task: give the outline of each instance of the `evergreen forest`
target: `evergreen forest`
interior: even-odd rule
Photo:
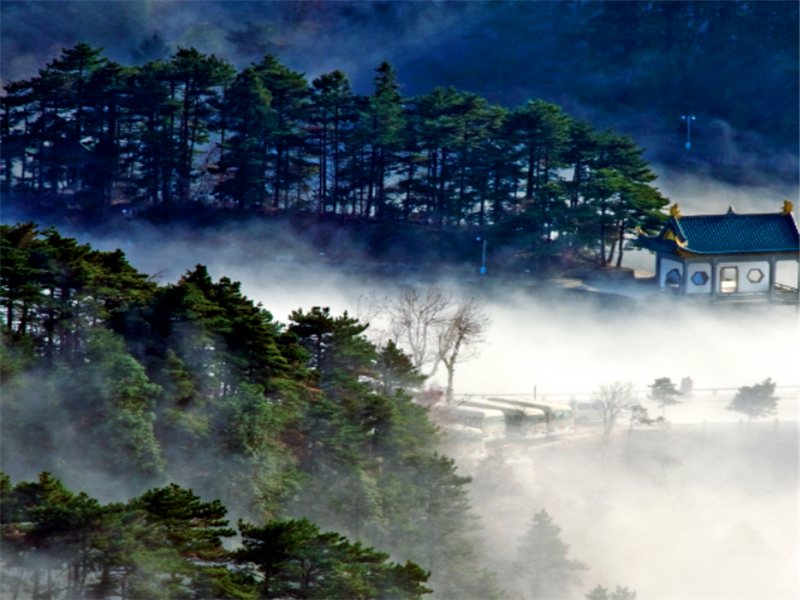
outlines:
[[[161,222],[176,218],[213,223],[237,213],[307,225],[311,222],[350,231],[365,242],[373,257],[392,253],[422,260],[427,256],[461,259],[475,255],[474,238],[483,236],[509,256],[537,268],[559,257],[580,257],[598,265],[620,264],[638,229],[653,231],[663,221],[667,201],[653,185],[656,176],[632,139],[568,116],[558,105],[533,99],[512,110],[489,104],[481,95],[439,86],[424,95],[404,98],[395,68],[385,61],[375,69],[373,93],[356,95],[346,75],[337,70],[309,81],[270,54],[238,71],[226,59],[182,47],[170,57],[127,67],[104,57],[102,50],[81,42],[42,68],[36,78],[6,83],[2,104],[2,192],[6,204],[32,217],[66,215],[75,224],[107,223],[109,219],[135,216]]]
[[[31,592],[34,598],[415,598],[434,589],[438,598],[494,598],[501,594],[493,574],[480,568],[479,525],[471,511],[467,491],[471,478],[457,474],[453,459],[439,453],[442,440],[425,407],[413,402],[409,391],[423,382],[406,356],[390,343],[379,349],[364,337],[368,325],[319,307],[295,311],[285,325],[241,293],[239,284],[224,277],[215,283],[200,264],[174,284],[159,286],[130,266],[121,252],[102,252],[30,223],[2,227],[2,471],[2,553],[5,593]],[[238,530],[228,526],[227,510],[238,519]],[[238,533],[236,549],[222,544]],[[39,481],[24,481],[39,472]]]

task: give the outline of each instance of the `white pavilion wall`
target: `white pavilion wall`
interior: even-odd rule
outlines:
[[[732,260],[721,260],[716,267],[716,275],[715,279],[718,293],[723,293],[720,286],[722,269],[732,267],[737,268],[737,284],[736,293],[746,293],[769,292],[769,273],[770,265],[768,261],[754,261]],[[685,294],[712,294],[712,262],[689,262],[685,264],[662,256],[659,280],[659,286],[663,289],[667,286],[666,279],[669,272],[676,268],[682,279],[685,271],[685,279],[686,285]],[[699,272],[705,272],[708,278],[705,284],[697,285],[692,281],[692,277]],[[760,281],[753,282],[748,279],[748,273],[754,269],[760,270],[763,276]]]
[[[711,283],[712,275],[712,266],[710,262],[706,263],[687,263],[686,268],[686,294],[710,294],[712,291]],[[696,285],[692,280],[693,275],[699,272],[705,272],[707,276],[706,284],[701,285]]]
[[[662,289],[666,287],[666,278],[668,273],[674,269],[678,269],[679,273],[683,276],[683,263],[663,257],[661,259],[660,270],[659,285]]]
[[[769,292],[769,270],[770,266],[768,261],[722,261],[718,264],[717,277],[717,282],[721,281],[721,269],[727,267],[736,267],[738,270],[738,285],[737,292],[741,293],[762,292]],[[753,269],[759,269],[763,275],[762,279],[756,283],[751,282],[748,278],[748,273]]]

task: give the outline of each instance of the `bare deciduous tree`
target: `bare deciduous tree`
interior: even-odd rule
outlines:
[[[387,297],[379,297],[374,291],[369,294],[359,296],[354,313],[359,322],[365,324],[369,324],[369,328],[365,333],[366,337],[379,349],[385,348],[389,341],[393,339],[391,332],[381,326],[381,321],[385,314],[387,301]]]
[[[448,375],[447,392],[448,401],[452,398],[455,364],[477,357],[477,347],[484,339],[490,320],[484,305],[473,298],[457,300],[437,287],[431,287],[423,291],[412,289],[404,290],[396,300],[384,300],[380,314],[388,321],[388,337],[409,354],[415,368],[429,378],[436,373],[440,364],[444,365]]]
[[[451,298],[436,286],[421,292],[415,289],[408,289],[402,292],[396,300],[385,302],[385,309],[389,323],[390,335],[409,353],[416,368],[421,371],[424,366],[431,365],[431,370],[426,376],[433,376],[440,365],[436,341],[439,332],[443,327],[452,309],[453,302]]]
[[[478,345],[485,340],[485,333],[490,323],[490,319],[483,305],[473,298],[454,303],[454,309],[449,314],[447,319],[437,328],[436,349],[438,360],[444,365],[448,375],[446,392],[448,401],[452,400],[454,371],[456,363],[465,361],[476,357],[478,353]]]
[[[634,383],[616,381],[611,383],[600,385],[594,393],[597,400],[596,409],[603,422],[603,431],[604,441],[608,440],[614,428],[622,415],[633,410],[639,405],[634,392]]]

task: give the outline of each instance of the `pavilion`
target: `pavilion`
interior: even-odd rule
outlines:
[[[800,263],[800,237],[797,224],[792,213],[793,204],[785,200],[782,211],[776,213],[737,214],[731,206],[726,214],[682,216],[677,204],[671,207],[669,220],[657,236],[648,236],[641,231],[638,240],[642,246],[656,253],[656,280],[661,290],[671,289],[682,295],[705,295],[714,299],[747,297],[774,300],[786,298],[797,303],[797,294],[800,287],[800,265],[799,263],[797,289],[776,283],[776,269],[778,261],[794,261]]]

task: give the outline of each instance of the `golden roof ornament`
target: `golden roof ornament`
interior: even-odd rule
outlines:
[[[792,213],[793,209],[793,204],[787,200],[784,200],[783,207],[781,213],[783,215],[788,215]]]
[[[671,206],[670,211],[670,216],[676,219],[678,219],[682,216],[679,209],[679,205],[676,203]]]

